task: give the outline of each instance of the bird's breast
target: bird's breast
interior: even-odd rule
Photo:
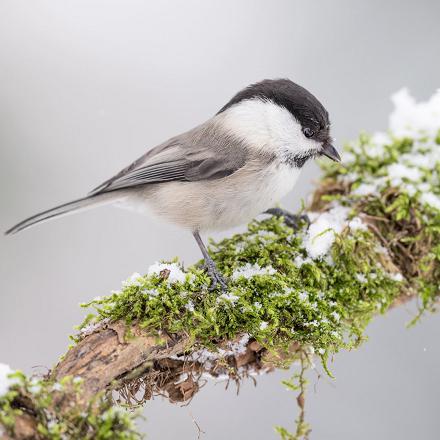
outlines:
[[[293,188],[300,174],[300,170],[279,162],[273,162],[267,166],[257,170],[251,168],[239,170],[218,186],[213,182],[212,189],[205,189],[205,207],[208,214],[205,218],[210,219],[201,229],[212,229],[217,230],[225,229],[249,222],[258,215],[273,206]]]
[[[148,207],[160,217],[170,222],[189,229],[205,231],[227,229],[238,225],[247,223],[259,214],[272,207],[294,187],[301,170],[274,160],[271,164],[249,164],[226,178],[209,181],[185,182],[172,182],[150,185],[131,193],[130,197],[124,202],[124,207],[142,211]]]
[[[282,198],[293,188],[297,181],[300,174],[300,169],[283,163],[273,163],[263,175],[258,185],[259,187],[259,192],[258,197],[261,198],[261,203],[265,205],[264,210],[270,208],[273,204],[278,202]]]

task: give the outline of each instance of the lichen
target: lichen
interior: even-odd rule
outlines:
[[[35,428],[35,440],[44,440],[80,439],[89,440],[137,440],[143,438],[136,430],[134,421],[137,415],[121,407],[113,406],[110,400],[102,394],[97,395],[84,406],[79,406],[73,403],[60,411],[63,400],[63,393],[80,396],[82,384],[80,378],[65,377],[59,382],[50,381],[45,378],[30,378],[19,371],[7,375],[10,383],[6,392],[0,395],[0,437],[3,429],[11,438],[15,438],[16,421],[18,416],[29,415]]]

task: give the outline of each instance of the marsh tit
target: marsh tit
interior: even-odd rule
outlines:
[[[142,212],[148,209],[160,217],[192,232],[204,257],[207,270],[212,280],[211,289],[219,285],[222,290],[226,289],[226,283],[217,269],[200,236],[200,232],[226,229],[248,222],[257,215],[264,212],[279,215],[282,211],[272,206],[293,188],[304,165],[308,160],[321,155],[340,162],[340,156],[332,144],[328,112],[315,96],[304,88],[287,79],[262,80],[249,86],[238,93],[212,117],[202,124],[155,147],[84,197],[32,216],[8,230],[6,234],[16,233],[37,223],[92,207],[109,204]]]

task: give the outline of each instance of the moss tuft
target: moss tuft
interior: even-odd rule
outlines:
[[[0,396],[0,433],[3,426],[10,438],[15,438],[16,418],[25,415],[31,415],[38,435],[31,438],[49,440],[73,439],[96,440],[137,440],[143,438],[135,429],[134,420],[137,414],[112,405],[111,401],[100,394],[89,401],[86,408],[72,404],[60,412],[64,393],[73,394],[79,396],[81,392],[81,382],[80,378],[65,377],[59,382],[55,382],[44,379],[29,378],[18,371],[9,376],[11,384],[6,394]]]
[[[212,348],[213,342],[232,339],[245,332],[270,350],[284,350],[294,342],[312,347],[323,358],[343,348],[351,348],[361,341],[365,326],[378,311],[384,312],[398,295],[404,283],[396,280],[380,262],[384,257],[370,231],[345,229],[337,238],[327,257],[314,260],[308,257],[304,244],[307,225],[303,223],[299,231],[294,231],[280,219],[270,218],[265,220],[251,222],[247,231],[211,245],[211,254],[221,270],[229,279],[228,294],[208,290],[210,280],[204,272],[196,266],[188,267],[183,281],[170,282],[166,268],[178,263],[163,263],[162,273],[134,277],[125,283],[121,290],[82,305],[95,308],[95,315],[89,315],[80,328],[85,328],[104,319],[112,321],[123,320],[129,325],[136,322],[150,332],[165,331],[172,334],[187,333],[197,346]]]

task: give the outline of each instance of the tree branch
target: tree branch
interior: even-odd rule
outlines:
[[[328,357],[340,350],[357,346],[363,339],[363,331],[373,317],[417,297],[421,312],[435,309],[440,281],[440,209],[426,202],[417,188],[409,194],[405,187],[383,176],[407,154],[417,154],[422,143],[424,154],[437,150],[440,138],[414,139],[401,138],[383,142],[381,158],[367,156],[372,140],[364,136],[346,149],[352,157],[347,167],[325,166],[324,176],[313,195],[307,210],[312,224],[303,221],[295,232],[280,219],[270,218],[250,224],[247,231],[212,245],[211,253],[217,264],[230,281],[228,295],[208,291],[209,278],[197,264],[184,271],[177,261],[154,264],[145,276],[134,274],[119,291],[93,301],[86,306],[95,308],[95,313],[87,317],[75,339],[75,344],[43,379],[30,379],[18,373],[11,380],[8,393],[0,398],[0,422],[6,438],[29,439],[59,438],[60,433],[86,439],[98,438],[105,429],[116,439],[134,439],[139,437],[131,425],[132,417],[118,412],[106,396],[117,391],[117,401],[135,407],[157,394],[166,396],[173,402],[190,401],[208,378],[226,379],[239,385],[243,378],[290,366],[295,360],[303,363],[313,352],[320,357],[326,370]],[[292,439],[307,435],[309,430],[304,420],[304,377],[301,369],[300,422],[296,436],[283,429],[279,431],[283,438]],[[435,160],[429,175],[423,167],[424,194],[430,184],[433,199],[439,173]]]

